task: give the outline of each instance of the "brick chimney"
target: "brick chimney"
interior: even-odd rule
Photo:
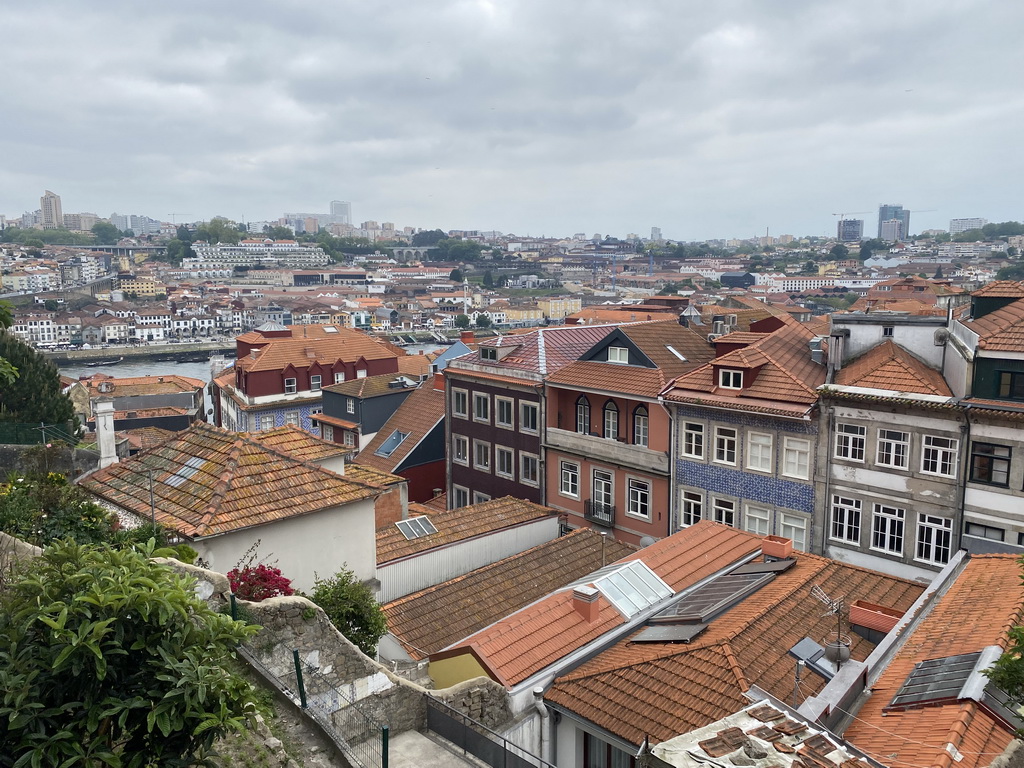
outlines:
[[[600,610],[599,597],[600,599],[600,591],[596,588],[584,585],[575,587],[573,591],[573,607],[576,612],[589,623],[593,623],[597,620]]]
[[[460,341],[468,345],[469,344],[475,343],[475,335],[473,331],[469,330],[462,330],[460,334]]]

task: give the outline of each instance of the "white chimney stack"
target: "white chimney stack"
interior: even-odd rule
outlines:
[[[100,455],[99,470],[119,461],[116,453],[114,429],[114,403],[110,400],[96,400],[93,409],[95,420],[97,439]]]

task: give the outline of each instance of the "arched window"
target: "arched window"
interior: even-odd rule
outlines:
[[[582,395],[576,400],[576,432],[584,434],[589,434],[590,430],[590,403],[586,396]]]
[[[607,439],[617,439],[619,435],[619,414],[617,406],[613,401],[609,400],[604,406],[603,411],[604,437]]]
[[[648,447],[649,425],[649,421],[648,410],[643,406],[638,406],[634,409],[633,416],[633,443],[639,446]]]

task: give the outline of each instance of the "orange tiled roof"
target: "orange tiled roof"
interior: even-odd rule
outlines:
[[[1019,352],[1024,351],[1024,300],[1018,300],[981,317],[966,321],[966,326],[979,335],[978,348],[987,351],[1004,351]]]
[[[603,595],[599,599],[599,617],[590,624],[572,607],[572,590],[563,590],[552,594],[461,641],[459,647],[473,645],[495,673],[508,684],[516,684],[625,622],[623,617]],[[679,592],[760,548],[760,537],[709,521],[703,521],[621,560],[641,559],[675,591]]]
[[[77,380],[89,391],[90,396],[109,395],[107,396],[127,397],[141,395],[166,394],[200,390],[205,386],[205,382],[198,379],[175,375],[116,378],[102,375]],[[101,383],[112,385],[113,390],[109,392],[101,392],[97,389]]]
[[[1024,298],[1024,281],[1013,281],[1003,280],[1001,281],[993,281],[972,292],[971,296],[981,296],[997,298]]]
[[[392,523],[377,530],[377,559],[378,565],[495,531],[558,515],[557,510],[510,496],[442,512],[417,506],[420,514],[427,514],[437,529],[436,533],[410,540]],[[410,516],[417,515],[410,504]]]
[[[148,520],[150,513],[149,473],[152,469],[156,522],[191,538],[216,535],[302,515],[376,496],[378,490],[267,446],[244,433],[234,433],[200,422],[160,445],[87,476],[80,484],[84,489],[103,500]]]
[[[390,373],[353,379],[324,387],[323,390],[352,397],[365,398],[391,393],[399,390],[392,388],[391,384],[399,380],[403,373]],[[413,388],[418,383],[414,381]]]
[[[445,582],[403,597],[383,606],[389,631],[396,636],[414,658],[423,658],[503,618],[549,593],[599,569],[605,561],[617,559],[629,553],[632,547],[614,540],[604,541],[604,537],[589,529],[577,529],[571,533]]]
[[[294,425],[286,425],[271,430],[249,433],[250,438],[264,445],[288,454],[299,460],[317,461],[352,452],[340,445],[323,440]]]
[[[931,368],[912,354],[890,340],[885,340],[840,370],[836,377],[836,384],[900,392],[952,397],[952,393],[939,371]]]
[[[427,355],[418,355],[400,354],[398,357],[398,369],[400,373],[410,376],[416,377],[425,376],[430,373],[431,358]]]
[[[135,429],[125,430],[122,433],[126,438],[133,449],[147,449],[155,446],[176,435],[178,432],[157,427],[143,427]]]
[[[708,724],[736,711],[748,702],[741,694],[754,685],[783,700],[791,699],[793,686],[793,662],[787,651],[804,637],[821,638],[834,629],[834,620],[809,593],[812,585],[819,585],[830,595],[843,595],[848,600],[861,599],[905,612],[922,592],[924,585],[798,551],[795,565],[721,615],[711,619],[707,630],[685,645],[670,643],[633,643],[628,637],[556,681],[545,697],[551,702],[579,713],[592,722],[629,742],[640,744],[646,734],[659,742]],[[875,646],[854,634],[851,652],[854,658],[864,659]],[[805,677],[803,695],[813,695],[823,687],[825,681],[813,674]],[[628,705],[642,699],[644,708]]]
[[[460,363],[464,363],[484,366],[494,375],[505,375],[514,378],[518,372],[546,374],[556,371],[575,361],[618,326],[604,324],[600,325],[563,326],[515,331],[498,338],[481,342],[480,347],[519,347],[498,361],[484,360],[479,357],[479,350],[461,357],[445,370],[454,373],[478,376],[480,374],[460,369]]]
[[[119,420],[139,418],[151,418],[187,415],[190,410],[182,407],[168,406],[159,406],[148,408],[137,408],[115,411],[114,416],[115,420]]]
[[[270,370],[280,370],[289,365],[299,368],[307,368],[314,362],[331,365],[340,360],[347,361],[397,358],[396,354],[384,344],[361,332],[349,329],[339,328],[338,334],[327,337],[309,338],[282,338],[262,339],[267,343],[262,348],[255,350],[255,358],[251,355],[239,358],[236,363],[239,368],[252,372]]]
[[[427,382],[409,394],[399,407],[385,423],[366,447],[362,449],[354,460],[359,463],[389,472],[395,471],[411,452],[445,416],[445,391],[434,389],[431,382]],[[389,456],[379,456],[375,454],[396,430],[409,434]]]
[[[971,700],[890,713],[883,713],[917,662],[975,652],[989,645],[1006,646],[1008,630],[1021,623],[1024,604],[1024,589],[1021,585],[1019,560],[1013,555],[974,555],[949,589],[914,631],[873,686],[872,692],[845,733],[846,739],[871,756],[895,768],[915,768],[922,766],[945,768],[975,768],[988,765],[1013,740],[1013,734],[998,725],[990,715]],[[955,762],[945,747],[949,742],[963,754],[962,762]]]

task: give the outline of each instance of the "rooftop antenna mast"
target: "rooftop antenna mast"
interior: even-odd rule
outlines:
[[[842,619],[845,606],[843,598],[833,599],[818,585],[813,585],[810,590],[811,596],[823,603],[828,608],[824,616],[834,615],[836,619],[835,642],[829,641],[826,645],[826,657],[835,663],[837,671],[841,668],[842,663],[849,658],[850,639],[842,634]],[[831,658],[832,654],[836,658]]]

